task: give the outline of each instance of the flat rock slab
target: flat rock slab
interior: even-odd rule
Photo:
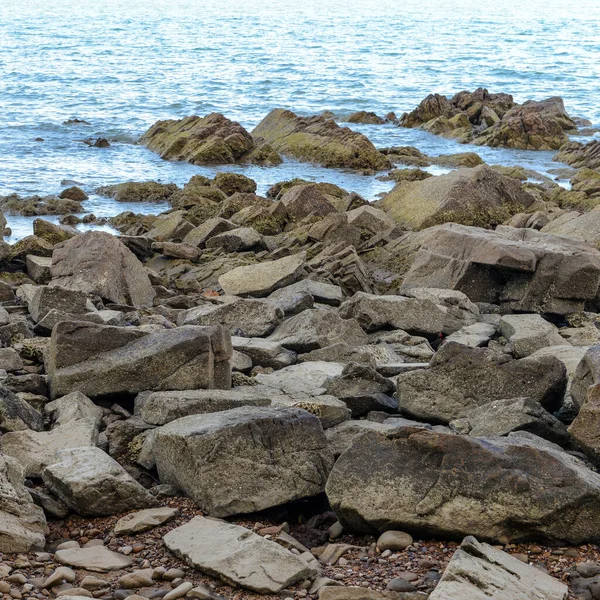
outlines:
[[[142,510],[129,514],[118,520],[114,528],[115,535],[128,535],[141,532],[146,531],[165,523],[176,516],[179,510],[168,507],[161,507]]]
[[[430,600],[488,600],[492,597],[496,600],[566,600],[568,595],[567,585],[536,568],[522,562],[506,553],[487,544],[479,542],[470,536],[465,538],[449,563],[440,582],[430,596]]]
[[[195,568],[209,575],[218,577],[228,584],[239,586],[261,593],[269,593],[274,594],[301,580],[314,578],[316,571],[301,559],[276,543],[261,537],[246,528],[220,521],[197,516],[186,524],[171,531],[163,537],[165,545],[176,555]]]
[[[62,564],[81,569],[97,572],[104,572],[125,569],[131,566],[133,562],[133,558],[124,555],[110,550],[104,546],[94,546],[85,548],[73,548],[57,551],[54,556],[56,561]]]

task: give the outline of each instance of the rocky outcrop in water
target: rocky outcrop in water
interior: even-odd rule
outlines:
[[[274,109],[262,120],[252,132],[253,137],[264,139],[278,151],[302,161],[315,163],[325,167],[346,168],[365,170],[381,170],[389,167],[390,163],[386,157],[382,155],[364,135],[347,128],[338,126],[334,121],[318,116],[302,118],[288,110]]]
[[[575,168],[579,168],[600,169],[600,140],[594,140],[585,144],[578,142],[570,142],[560,147],[559,151],[552,160],[565,163]]]
[[[402,116],[398,124],[404,127],[420,127],[432,133],[457,140],[463,143],[473,143],[479,145],[535,150],[557,150],[569,140],[567,134],[577,132],[577,126],[574,120],[566,113],[562,99],[555,97],[540,101],[528,101],[521,105],[515,103],[509,94],[491,94],[485,89],[479,88],[473,92],[460,92],[450,99],[438,94],[430,94],[413,111]]]

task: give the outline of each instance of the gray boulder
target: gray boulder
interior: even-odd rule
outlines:
[[[565,345],[566,341],[561,337],[556,327],[544,319],[538,314],[517,314],[513,315],[504,315],[500,321],[500,332],[510,343],[510,348],[513,354],[518,358],[529,356],[538,350],[545,347],[554,346]]]
[[[270,334],[283,319],[283,312],[264,300],[254,299],[235,298],[220,304],[212,304],[208,303],[185,311],[178,316],[178,325],[222,325],[232,334],[239,332],[246,337],[262,337]]]
[[[229,388],[231,384],[230,360],[232,351],[229,333],[222,326],[206,327],[187,326],[169,330],[150,331],[141,329],[104,326],[80,322],[61,322],[54,328],[52,335],[47,367],[53,399],[77,390],[92,398],[112,394],[133,394],[147,390]]]
[[[326,382],[331,378],[341,375],[346,365],[340,363],[323,361],[312,361],[290,366],[268,374],[258,374],[255,378],[260,384],[273,389],[274,393],[281,394],[293,394],[300,392],[313,396],[321,395],[326,393]]]
[[[163,539],[167,548],[194,568],[208,575],[218,577],[229,585],[241,587],[265,594],[275,594],[299,581],[314,578],[317,572],[300,558],[273,541],[264,538],[241,526],[197,516],[189,522],[167,533]]]
[[[99,448],[93,447],[82,447],[63,450],[57,453],[57,462],[46,467],[42,473],[43,482],[54,494],[70,508],[79,514],[86,516],[100,516],[116,514],[136,509],[153,507],[156,503],[155,498],[126,472],[123,467]]]
[[[23,362],[20,356],[17,351],[12,348],[0,348],[0,369],[4,370],[8,372],[17,371],[23,369]]]
[[[8,432],[24,430],[31,430],[39,431],[43,429],[43,416],[27,402],[23,400],[10,390],[0,385],[0,432]]]
[[[78,391],[76,391],[57,399],[45,405],[44,411],[52,420],[55,427],[68,424],[81,419],[95,419],[99,428],[103,413],[102,409],[96,405],[86,396]]]
[[[252,512],[321,493],[334,459],[329,452],[321,425],[317,417],[299,408],[244,407],[221,412],[181,418],[162,427],[156,432],[153,449],[161,483],[173,484],[191,497],[202,510],[211,515],[219,517]]]
[[[98,231],[90,231],[74,237],[56,247],[52,256],[52,277],[51,286],[60,286],[73,290],[77,290],[98,295],[104,300],[120,304],[127,304],[138,307],[151,307],[155,294],[145,269],[132,252],[115,237],[107,233]]]
[[[510,398],[527,397],[538,402],[546,409],[552,412],[558,409],[562,403],[567,383],[566,369],[560,361],[552,356],[531,357],[515,360],[506,355],[499,355],[486,348],[474,348],[450,342],[440,348],[427,369],[413,371],[399,375],[397,381],[397,397],[400,411],[411,417],[431,422],[445,423],[464,416],[471,409],[491,402]]]
[[[549,539],[574,544],[600,541],[600,475],[587,468],[583,461],[563,451],[557,446],[531,434],[520,432],[497,438],[477,438],[441,433],[415,428],[402,428],[389,434],[366,433],[356,438],[351,447],[337,460],[327,483],[326,494],[344,529],[370,532],[392,529],[452,537],[471,535],[494,542],[505,543],[531,539]]]
[[[571,397],[576,408],[581,408],[586,401],[588,392],[590,388],[600,382],[600,345],[594,345],[586,351],[584,356],[579,363],[575,371],[571,388]]]
[[[418,299],[392,295],[380,296],[359,292],[342,304],[339,310],[340,316],[345,319],[356,319],[363,329],[367,331],[373,331],[381,329],[400,329],[417,335],[436,336],[444,330],[445,316],[443,311],[429,299]]]
[[[232,336],[232,346],[234,350],[245,354],[251,358],[253,365],[258,366],[280,369],[295,363],[297,359],[296,353],[290,350],[285,349],[279,342],[257,338],[249,338]]]
[[[34,504],[31,497],[24,484],[25,475],[23,467],[14,459],[0,453],[0,552],[8,553],[43,551],[45,544],[45,536],[47,529],[45,517],[42,509]]]
[[[498,600],[567,600],[569,590],[566,585],[543,571],[525,563],[510,555],[489,545],[478,541],[470,536],[465,538],[459,548],[453,555],[439,583],[429,597],[432,600],[478,600],[492,596]]]

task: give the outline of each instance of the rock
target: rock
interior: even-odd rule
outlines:
[[[275,594],[299,581],[315,578],[316,572],[307,563],[273,541],[263,538],[240,526],[197,516],[186,524],[171,531],[163,537],[164,543],[173,553],[195,568],[209,575],[218,577],[228,584],[238,586],[261,593]]]
[[[114,528],[115,535],[120,536],[125,536],[150,530],[169,521],[180,513],[177,509],[166,507],[160,507],[141,510],[127,515],[118,520]]]
[[[30,290],[24,291],[22,285],[19,292],[25,294],[29,312],[34,322],[39,322],[52,310],[59,310],[63,311],[67,310],[72,314],[84,314],[90,312],[90,308],[87,301],[89,296],[84,292],[68,289],[58,285],[52,287],[48,286],[35,286]]]
[[[275,291],[269,296],[269,300],[273,302],[279,301],[285,296],[289,294],[296,294],[298,293],[310,295],[316,302],[333,306],[339,306],[343,300],[343,291],[341,287],[324,282],[307,279],[303,279],[295,283]]]
[[[542,232],[547,233],[578,238],[586,242],[596,245],[600,242],[600,235],[599,231],[600,225],[600,209],[596,208],[582,214],[575,212],[568,214],[551,221],[547,225],[542,228]]]
[[[252,132],[252,137],[265,139],[276,150],[284,154],[290,155],[301,161],[312,162],[325,167],[382,170],[390,167],[388,159],[376,149],[370,141],[363,135],[344,127],[339,127],[334,121],[318,116],[303,118],[296,116],[292,111],[281,109],[273,109]]]
[[[343,319],[335,312],[327,310],[310,309],[292,317],[279,325],[268,340],[280,343],[283,347],[296,352],[308,352],[340,342],[345,342],[351,345],[362,345],[368,343],[368,337],[356,320],[351,318]]]
[[[294,186],[282,196],[280,202],[285,208],[286,214],[292,219],[297,220],[301,220],[310,215],[318,217],[324,217],[329,214],[338,212],[335,208],[320,190],[318,186],[313,184]]]
[[[339,310],[340,317],[347,319],[356,319],[363,329],[367,331],[374,331],[380,329],[401,329],[410,333],[434,337],[438,336],[444,328],[445,316],[444,312],[429,299],[417,299],[394,295],[380,296],[359,292],[342,304]]]
[[[397,381],[398,404],[402,413],[417,419],[432,422],[445,423],[463,416],[471,409],[495,401],[511,398],[527,397],[538,402],[549,411],[557,410],[561,405],[567,382],[566,370],[563,364],[552,356],[512,360],[505,355],[498,355],[485,348],[473,348],[450,342],[443,345],[435,355],[428,368],[399,375]]]
[[[594,303],[598,293],[598,285],[600,281],[600,254],[595,248],[574,239],[545,234],[529,229],[518,229],[501,226],[494,231],[454,224],[447,224],[428,229],[421,233],[420,246],[410,270],[406,273],[401,291],[416,287],[430,287],[460,290],[473,302],[487,302],[501,305],[505,311],[568,314],[581,311],[586,302]]]
[[[77,390],[92,398],[105,395],[122,393],[131,394],[147,390],[192,389],[218,388],[227,390],[231,385],[230,359],[232,352],[229,333],[222,326],[208,327],[185,326],[170,330],[148,331],[90,324],[81,322],[61,322],[53,330],[47,367],[52,397],[55,398]]]
[[[391,591],[380,591],[362,586],[325,586],[319,592],[318,600],[427,600],[427,595],[419,593],[414,594],[408,593],[398,593]]]
[[[30,495],[24,484],[24,470],[16,460],[0,453],[0,552],[9,553],[40,551],[44,549],[47,530],[46,521],[42,509],[34,504]]]
[[[570,441],[566,426],[548,412],[537,402],[528,398],[517,398],[490,402],[468,411],[461,421],[468,425],[469,435],[476,437],[505,436],[512,432],[521,431],[527,431],[560,445],[565,445]]]
[[[187,260],[195,262],[199,259],[200,251],[194,246],[188,244],[171,242],[152,242],[152,250],[161,254],[166,257],[171,258]]]
[[[164,392],[144,392],[138,395],[135,401],[135,414],[150,424],[160,426],[182,417],[223,411],[244,406],[270,406],[273,391],[260,386],[243,386],[225,390],[195,390]]]
[[[347,122],[352,123],[356,123],[374,125],[379,125],[385,123],[385,120],[380,117],[373,112],[362,111],[358,111],[348,116]]]
[[[89,447],[95,446],[98,441],[98,420],[94,418],[84,418],[58,426],[50,431],[33,431],[29,430],[17,431],[3,435],[0,439],[0,449],[4,454],[14,457],[24,467],[27,477],[39,477],[45,467],[55,462],[60,452],[65,449]]]
[[[63,225],[42,219],[37,218],[33,222],[33,231],[35,236],[48,242],[53,245],[58,244],[74,237],[80,233],[77,229],[66,225]]]
[[[581,406],[577,415],[569,427],[568,431],[577,443],[594,462],[598,463],[600,460],[600,431],[598,426],[600,422],[600,388],[598,384],[595,384],[588,388],[585,401]]]
[[[70,512],[68,508],[62,503],[39,489],[31,488],[28,490],[34,502],[34,503],[42,508],[46,516],[56,519],[63,519],[67,518]]]
[[[250,357],[254,365],[279,369],[295,364],[297,356],[295,352],[285,349],[279,342],[256,338],[249,338],[232,336],[232,346],[235,351],[241,352]]]
[[[41,414],[28,403],[20,398],[10,390],[0,385],[0,432],[4,433],[9,432],[15,432],[24,430],[28,431],[32,429],[38,431],[43,430],[43,419]],[[4,437],[0,437],[0,445],[3,438]]]
[[[186,161],[196,165],[211,164],[230,164],[238,162],[253,162],[261,164],[280,164],[281,158],[269,147],[260,148],[251,135],[238,123],[230,120],[218,113],[212,113],[204,117],[191,116],[178,120],[157,121],[140,139],[140,143],[157,153],[164,159],[176,161]]]
[[[23,361],[19,355],[19,353],[13,348],[0,348],[0,368],[10,373],[12,371],[20,371],[23,367]]]
[[[184,596],[193,589],[193,584],[189,582],[184,582],[166,594],[163,598],[166,600],[176,600]]]
[[[71,566],[76,568],[94,572],[105,572],[126,569],[133,563],[133,558],[124,555],[110,550],[104,546],[94,546],[85,548],[75,548],[59,550],[54,555],[56,561],[62,564]]]
[[[117,581],[118,586],[123,589],[132,589],[144,587],[152,587],[154,583],[153,574],[154,570],[150,568],[148,569],[144,569],[131,572],[121,576]]]
[[[404,127],[414,127],[422,125],[441,116],[450,117],[454,116],[456,109],[445,96],[438,94],[429,94],[411,113],[403,115],[400,121],[400,125]]]
[[[321,243],[326,246],[331,245],[336,245],[342,243],[350,245],[356,248],[360,246],[362,242],[362,235],[359,229],[348,224],[348,219],[345,213],[331,213],[320,221],[312,225],[309,230],[307,236],[307,240],[317,243]]]
[[[152,228],[146,234],[147,237],[158,242],[168,241],[177,243],[182,242],[193,229],[192,223],[186,219],[187,213],[183,210],[178,210],[168,213],[162,214],[155,219],[152,224]]]
[[[378,234],[384,231],[392,229],[396,227],[396,223],[392,217],[382,210],[369,205],[365,205],[352,210],[346,213],[348,224],[364,232],[372,234]]]
[[[181,418],[160,428],[156,433],[153,449],[161,482],[175,485],[193,499],[203,512],[219,517],[252,512],[321,493],[333,460],[327,448],[325,437],[318,419],[304,410],[293,408],[248,407],[220,412]],[[210,487],[205,485],[204,481],[211,481]],[[255,444],[259,437],[262,443]]]
[[[35,283],[46,285],[51,279],[51,269],[52,259],[49,257],[41,257],[33,255],[26,255],[26,261],[27,274]]]
[[[564,345],[565,340],[560,336],[557,328],[537,314],[520,314],[518,315],[504,315],[500,320],[500,333],[509,340],[512,353],[518,358],[529,356],[538,350],[545,347]]]
[[[111,457],[119,457],[133,454],[132,447],[132,443],[137,436],[154,428],[137,417],[131,417],[124,420],[118,420],[113,422],[108,425],[103,433],[106,437],[108,442],[108,452]]]
[[[586,401],[588,392],[590,388],[600,382],[600,345],[594,345],[587,350],[584,356],[578,364],[573,377],[573,381],[571,389],[571,396],[574,404],[577,409],[581,408]]]
[[[397,412],[397,401],[391,397],[395,390],[394,385],[386,378],[378,374],[376,370],[366,365],[361,365],[354,363],[348,363],[341,374],[328,380],[324,385],[327,393],[343,401],[350,409],[354,418],[365,416],[369,411],[380,410],[387,412]]]
[[[326,491],[331,505],[345,529],[359,531],[390,529],[426,531],[431,535],[460,536],[467,533],[501,543],[516,542],[526,539],[554,539],[576,544],[597,539],[600,532],[595,504],[600,477],[586,467],[582,461],[562,451],[558,446],[527,433],[510,434],[507,438],[473,438],[413,428],[402,428],[385,434],[366,433],[355,439],[352,445],[336,462],[327,484]]]
[[[449,222],[485,227],[501,224],[513,214],[522,212],[534,202],[533,196],[526,192],[519,182],[500,174],[486,165],[481,165],[471,169],[460,169],[448,174],[413,182],[405,182],[395,188],[383,198],[382,203],[391,216],[400,223],[416,228],[424,228]]]
[[[293,407],[303,409],[317,417],[321,423],[322,428],[325,430],[351,418],[351,412],[344,401],[338,399],[330,395],[323,395],[313,396],[300,391],[293,395],[275,395],[271,397],[271,405],[278,407]]]
[[[55,427],[65,425],[81,419],[94,419],[97,423],[99,428],[103,415],[102,409],[94,404],[90,399],[79,391],[75,391],[51,402],[45,405],[44,412],[51,417]]]
[[[341,375],[345,366],[341,363],[320,361],[312,361],[286,367],[270,374],[259,374],[254,378],[262,385],[278,390],[280,394],[294,394],[300,391],[311,396],[318,396],[326,393],[325,384],[331,378]]]
[[[382,553],[386,550],[397,551],[402,551],[413,544],[413,537],[404,532],[391,530],[383,533],[377,540],[377,547]]]
[[[178,186],[174,184],[163,184],[153,181],[148,181],[144,182],[128,182],[100,187],[96,191],[98,195],[109,197],[118,202],[130,203],[133,202],[147,202],[152,203],[169,202],[174,193],[178,191]]]
[[[272,261],[268,261],[252,265],[238,267],[220,276],[218,280],[224,291],[227,295],[250,296],[262,297],[267,296],[277,289],[294,283],[300,278],[303,271],[306,257],[304,252]]]
[[[230,221],[219,217],[214,217],[209,219],[208,219],[195,228],[188,232],[183,239],[183,242],[199,248],[204,248],[208,240],[215,236],[227,231],[236,229],[236,225]]]
[[[62,450],[57,453],[57,462],[46,467],[42,473],[42,477],[46,486],[70,508],[79,514],[86,516],[97,516],[110,515],[134,509],[154,506],[156,502],[153,496],[128,474],[122,466],[96,446]]]
[[[562,162],[578,169],[586,167],[590,169],[596,169],[600,168],[600,140],[593,140],[585,144],[578,142],[569,142],[560,147],[559,151],[553,158],[554,161]]]
[[[241,174],[229,172],[220,172],[215,175],[212,184],[224,192],[228,197],[236,193],[255,193],[257,189],[257,185],[254,180]]]
[[[115,236],[99,231],[89,231],[63,243],[56,248],[52,257],[52,277],[51,286],[60,286],[72,290],[77,290],[98,295],[105,300],[119,304],[127,304],[138,307],[151,307],[155,294],[145,269],[136,257]]]
[[[496,333],[496,327],[490,324],[484,323],[476,323],[474,324],[465,326],[445,338],[444,343],[453,342],[463,345],[474,347],[486,346],[488,343]]]
[[[206,242],[206,248],[222,248],[225,253],[251,251],[249,250],[258,251],[266,249],[264,237],[251,227],[241,227],[222,232],[211,237]]]
[[[539,569],[524,563],[512,556],[490,545],[478,542],[474,537],[469,536],[465,538],[451,559],[439,583],[430,596],[430,600],[453,600],[459,598],[466,600],[477,600],[491,595],[500,600],[567,600],[568,586]]]
[[[265,300],[237,298],[221,304],[204,304],[181,313],[178,317],[178,325],[222,325],[232,334],[237,333],[249,337],[262,337],[270,334],[283,319],[283,312]]]

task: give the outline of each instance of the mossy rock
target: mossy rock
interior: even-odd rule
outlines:
[[[221,172],[216,175],[212,181],[212,185],[222,191],[226,196],[230,196],[237,192],[244,193],[255,193],[257,188],[256,182],[250,178],[240,174],[228,172]]]
[[[144,182],[130,182],[100,187],[95,191],[100,195],[111,198],[118,202],[132,203],[135,202],[148,202],[153,203],[170,201],[171,197],[179,190],[178,186],[174,184],[163,184],[153,181],[148,181]]]
[[[432,174],[419,168],[407,168],[405,169],[394,169],[386,176],[381,178],[384,180],[392,180],[397,182],[408,181],[421,181],[430,177],[432,177]]]
[[[34,216],[57,215],[83,212],[83,207],[79,202],[68,199],[63,199],[52,196],[42,197],[38,196],[22,197],[16,194],[0,197],[0,209],[9,214],[28,216]]]

